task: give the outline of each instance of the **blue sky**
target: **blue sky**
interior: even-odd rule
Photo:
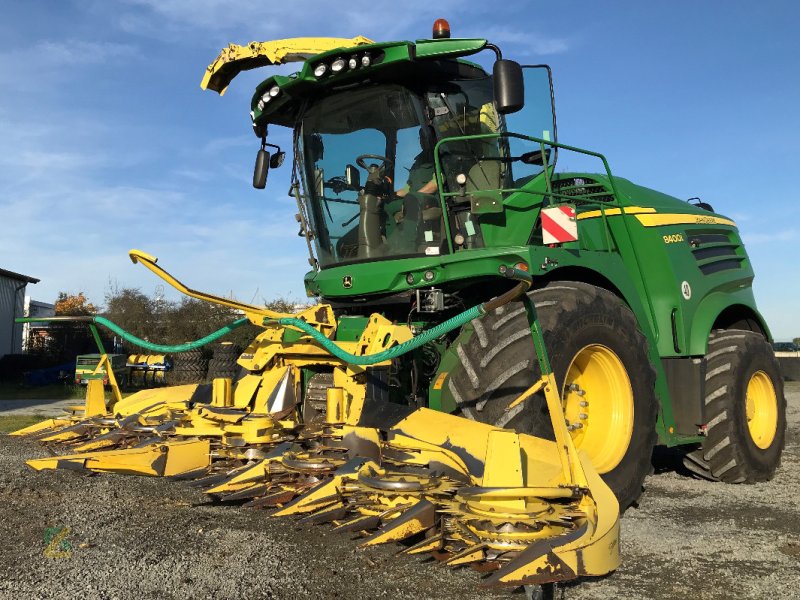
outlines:
[[[0,190],[0,266],[43,279],[28,290],[36,299],[51,302],[59,291],[83,292],[100,304],[111,282],[152,293],[159,282],[147,271],[128,262],[127,249],[135,247],[159,256],[163,265],[193,287],[256,302],[282,295],[303,300],[302,273],[307,269],[304,241],[296,236],[293,201],[287,197],[289,167],[272,173],[267,191],[252,190],[250,182],[257,143],[248,118],[250,92],[268,71],[247,73],[237,78],[223,99],[198,87],[205,68],[226,44],[300,36],[366,36],[378,40],[427,38],[434,18],[448,17],[456,36],[488,38],[502,47],[506,56],[524,63],[548,62],[554,70],[560,141],[605,153],[615,173],[681,198],[699,196],[737,221],[756,270],[756,298],[778,340],[800,336],[800,281],[796,247],[800,239],[800,185],[800,37],[796,32],[800,11],[796,2],[528,2],[508,0],[501,3],[431,2],[235,2],[231,0],[50,1],[5,3],[0,32]]]

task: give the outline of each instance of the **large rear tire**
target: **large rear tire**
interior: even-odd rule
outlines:
[[[617,497],[623,510],[635,502],[642,492],[644,479],[651,470],[652,451],[656,441],[655,426],[658,408],[654,390],[655,372],[649,361],[647,340],[639,330],[634,314],[620,299],[607,290],[580,282],[556,282],[530,293],[538,314],[551,364],[561,390],[566,419],[576,446],[587,453],[598,471]],[[457,342],[456,351],[460,362],[448,377],[447,386],[464,415],[480,421],[552,439],[552,427],[543,395],[539,394],[510,410],[505,409],[519,394],[534,383],[540,376],[524,306],[517,302],[496,310],[473,322],[474,333],[466,332]]]
[[[725,330],[711,332],[706,359],[706,437],[702,446],[702,457],[713,478],[730,483],[752,483],[771,479],[779,465],[785,441],[786,415],[786,404],[783,391],[783,380],[772,348],[762,335],[750,331]]]

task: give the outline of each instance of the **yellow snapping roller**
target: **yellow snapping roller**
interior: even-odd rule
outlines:
[[[428,553],[452,567],[469,565],[489,573],[485,584],[514,586],[549,583],[611,572],[619,565],[619,508],[616,498],[583,454],[577,452],[565,422],[554,376],[547,368],[540,380],[509,405],[509,411],[543,389],[552,423],[553,441],[527,435],[426,408],[415,409],[380,399],[373,386],[378,373],[424,337],[377,314],[370,317],[357,339],[336,341],[347,333],[327,306],[315,306],[296,319],[245,305],[247,319],[265,328],[238,359],[245,372],[238,380],[216,379],[210,383],[143,390],[106,408],[102,387],[90,382],[85,406],[66,418],[47,421],[13,433],[33,437],[65,453],[28,462],[36,470],[59,468],[171,477],[190,481],[216,499],[275,510],[273,516],[299,515],[308,524],[332,523],[339,530],[361,533],[363,546],[402,541],[406,555]],[[503,276],[519,281],[512,290],[460,318],[469,321],[512,300],[528,287],[529,276],[507,267]],[[134,250],[131,256],[186,293],[215,302],[222,300],[191,290],[156,265],[156,258]],[[535,310],[529,302],[533,337],[538,334]]]

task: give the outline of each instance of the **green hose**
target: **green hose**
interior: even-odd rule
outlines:
[[[332,355],[352,365],[370,365],[392,359],[411,351],[451,331],[484,314],[483,305],[477,305],[451,318],[403,343],[378,353],[364,356],[355,355],[344,350],[338,345],[312,326],[300,319],[294,318],[281,318],[277,320],[278,324],[285,326],[292,326],[311,336]]]
[[[179,353],[198,348],[216,340],[226,335],[235,329],[249,322],[248,318],[242,318],[235,321],[206,336],[195,341],[176,345],[165,345],[152,343],[137,337],[123,329],[111,321],[101,316],[96,316],[93,321],[102,325],[120,336],[125,340],[137,346],[153,351],[163,353]]]
[[[313,338],[325,349],[334,356],[352,365],[371,365],[398,357],[419,347],[517,298],[528,290],[533,280],[531,275],[525,271],[506,266],[500,268],[500,274],[506,278],[520,282],[517,286],[498,297],[484,303],[474,306],[403,343],[378,353],[362,356],[347,352],[319,331],[301,319],[296,318],[264,319],[264,325],[277,322],[279,325],[295,327]]]
[[[411,351],[483,315],[486,311],[483,305],[477,305],[447,320],[404,343],[375,354],[364,356],[355,355],[347,352],[319,331],[301,319],[295,318],[265,319],[265,324],[276,323],[282,326],[294,327],[309,335],[334,356],[350,364],[357,365],[370,365],[392,359]],[[112,321],[101,316],[92,317],[62,318],[57,317],[43,318],[20,318],[15,321],[20,322],[57,321],[86,321],[104,326],[130,343],[148,350],[163,353],[179,353],[198,348],[223,337],[235,329],[249,322],[248,318],[241,318],[198,340],[176,345],[155,344],[139,338],[123,329]]]
[[[276,323],[284,327],[290,326],[300,330],[313,338],[332,355],[352,365],[371,365],[401,356],[505,304],[516,298],[530,287],[533,278],[527,273],[511,267],[501,267],[500,273],[507,278],[522,282],[514,288],[492,300],[472,307],[403,343],[378,353],[363,356],[349,353],[305,321],[294,317],[287,317],[276,319],[264,318],[264,325]],[[14,319],[17,323],[65,321],[96,323],[102,325],[134,345],[153,351],[165,353],[179,353],[198,348],[223,337],[235,329],[249,322],[249,318],[241,318],[198,340],[176,345],[166,345],[151,343],[135,336],[102,316],[64,317],[28,317]]]

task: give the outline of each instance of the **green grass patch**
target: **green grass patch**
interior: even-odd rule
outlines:
[[[71,384],[57,384],[42,386],[26,386],[21,384],[7,383],[0,383],[0,401],[5,400],[67,400],[71,399],[82,400],[86,398],[86,386]],[[138,389],[130,389],[120,391],[123,398],[139,391]],[[105,391],[107,400],[111,397],[111,389],[107,387]]]
[[[63,399],[79,399],[85,397],[86,387],[78,385],[56,384],[41,386],[27,386],[16,383],[0,383],[0,400],[11,400],[20,399],[27,400],[50,399],[62,400]]]
[[[0,433],[7,433],[15,431],[52,417],[32,415],[11,415],[9,416],[0,416]]]

